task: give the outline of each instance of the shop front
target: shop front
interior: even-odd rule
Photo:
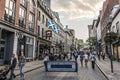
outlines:
[[[14,32],[11,31],[3,28],[0,28],[0,65],[4,64],[8,64],[12,53],[13,53],[13,49],[14,39]]]
[[[42,59],[46,56],[44,55],[48,55],[51,51],[51,42],[47,40],[40,40],[38,47],[39,47],[38,50],[38,55],[39,57],[37,58]]]
[[[22,54],[24,54],[27,60],[33,60],[34,58],[33,54],[34,56],[34,46],[35,48],[34,41],[34,37],[29,35],[27,35],[24,33],[20,32],[18,35],[18,40],[17,51],[17,55],[20,56]]]

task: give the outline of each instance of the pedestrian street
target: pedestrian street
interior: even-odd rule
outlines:
[[[106,79],[103,75],[99,70],[97,67],[98,66],[95,66],[95,70],[94,71],[91,67],[91,62],[88,62],[88,68],[85,67],[85,65],[82,67],[81,67],[79,59],[78,60],[78,73],[74,72],[45,72],[45,68],[43,67],[33,71],[29,72],[25,74],[25,80],[106,80]],[[15,79],[18,80],[19,80],[19,76]]]

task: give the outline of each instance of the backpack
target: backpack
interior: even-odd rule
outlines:
[[[83,59],[84,57],[85,56],[81,54],[80,57],[80,59]]]
[[[95,61],[95,56],[92,56],[91,59],[91,61]]]

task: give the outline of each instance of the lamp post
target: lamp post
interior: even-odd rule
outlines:
[[[98,58],[100,61],[101,49],[101,40],[98,41],[98,47],[99,45],[98,49],[99,51]]]
[[[110,35],[109,33],[110,43],[110,57],[111,69],[112,74],[113,72],[113,58],[112,52],[112,48],[111,44],[112,46],[111,42],[112,44],[111,35],[111,28],[112,20],[112,16],[110,14],[109,19],[109,31]]]

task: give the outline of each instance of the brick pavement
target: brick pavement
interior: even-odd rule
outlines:
[[[114,61],[113,62],[113,71],[115,72],[111,73],[111,66],[110,59],[109,58],[105,58],[105,60],[100,59],[102,60],[99,61],[98,59],[96,62],[97,63],[99,67],[107,78],[109,79],[107,80],[120,80],[120,62]]]

